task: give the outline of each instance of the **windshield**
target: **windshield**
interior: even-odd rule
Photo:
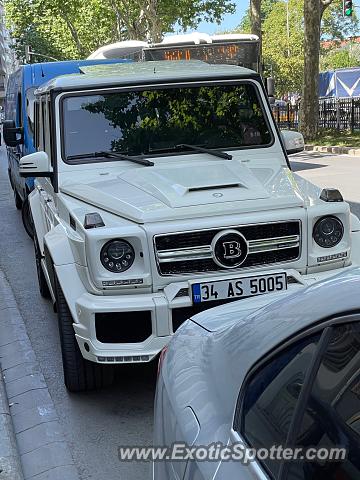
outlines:
[[[217,149],[233,149],[269,145],[272,141],[272,135],[255,85],[248,83],[232,85],[185,87],[175,87],[164,89],[120,92],[97,95],[67,96],[63,102],[63,150],[68,163],[80,162],[73,157],[100,151],[114,151],[129,155],[154,155],[156,151],[163,153],[174,151],[179,144],[188,144]],[[89,158],[88,161],[102,161],[99,159]],[[88,160],[81,158],[82,163]]]

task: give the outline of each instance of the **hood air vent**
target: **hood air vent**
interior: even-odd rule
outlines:
[[[243,185],[239,183],[233,183],[229,184],[214,185],[204,186],[197,186],[188,188],[188,192],[193,192],[209,190],[214,190],[230,188],[236,188],[243,187]]]

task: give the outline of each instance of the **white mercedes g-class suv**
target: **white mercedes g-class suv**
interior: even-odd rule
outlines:
[[[300,288],[326,276],[332,276],[356,262],[359,255],[360,226],[337,190],[318,188],[291,171],[287,153],[303,150],[303,139],[298,133],[277,131],[261,79],[255,72],[237,66],[211,65],[200,62],[173,62],[169,61],[108,66],[81,74],[58,77],[36,90],[35,131],[37,152],[22,158],[19,165],[23,176],[36,176],[36,187],[30,199],[35,231],[35,251],[40,290],[43,296],[50,296],[57,307],[66,386],[71,392],[95,388],[105,383],[112,364],[146,362],[155,358],[182,322],[195,313],[224,302],[291,288]]]

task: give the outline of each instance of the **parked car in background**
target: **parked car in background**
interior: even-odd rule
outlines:
[[[322,448],[340,447],[346,449],[346,458],[326,462],[298,460],[284,462],[267,458],[245,464],[240,461],[201,461],[177,458],[154,462],[154,480],[227,480],[231,479],[254,480],[320,480],[358,480],[360,476],[360,296],[360,269],[356,268],[328,280],[320,281],[305,289],[294,286],[287,292],[243,300],[200,313],[181,326],[160,358],[155,407],[154,445],[169,447],[169,455],[174,443],[191,447],[219,444],[233,448],[270,449],[273,445],[287,447],[301,447],[303,454],[309,447]]]
[[[40,292],[57,304],[66,387],[73,391],[97,388],[114,364],[150,362],[156,357],[182,323],[193,314],[231,300],[285,290],[293,284],[304,286],[359,263],[360,245],[360,223],[337,190],[319,188],[292,172],[287,155],[304,149],[303,136],[296,132],[279,132],[275,125],[261,77],[251,70],[231,65],[210,65],[197,61],[161,61],[88,67],[85,75],[69,75],[56,78],[37,89],[35,97],[35,139],[37,151],[20,159],[20,175],[36,177],[35,188],[29,197],[35,228],[34,240]]]
[[[34,184],[34,178],[30,177],[25,179],[19,175],[19,161],[22,156],[35,152],[34,139],[34,112],[35,92],[36,88],[53,78],[65,74],[80,74],[83,67],[92,65],[127,62],[127,60],[82,60],[51,62],[22,65],[13,73],[9,77],[6,90],[3,118],[3,134],[5,143],[7,147],[9,179],[14,192],[15,203],[17,208],[22,210],[22,217],[25,228],[29,235],[33,236],[33,227],[29,211],[28,195],[32,191]],[[8,131],[15,128],[18,136],[13,143],[9,142]]]

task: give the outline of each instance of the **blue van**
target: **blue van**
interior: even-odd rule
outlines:
[[[23,156],[35,152],[33,137],[34,133],[34,92],[39,86],[53,78],[64,74],[81,73],[81,67],[93,65],[130,62],[130,60],[106,59],[104,60],[81,60],[40,63],[24,65],[9,76],[6,90],[5,103],[5,119],[3,123],[3,137],[7,147],[9,179],[14,192],[15,204],[17,208],[22,210],[22,217],[25,229],[29,235],[34,235],[27,197],[33,188],[34,178],[22,178],[19,174],[19,159]]]

